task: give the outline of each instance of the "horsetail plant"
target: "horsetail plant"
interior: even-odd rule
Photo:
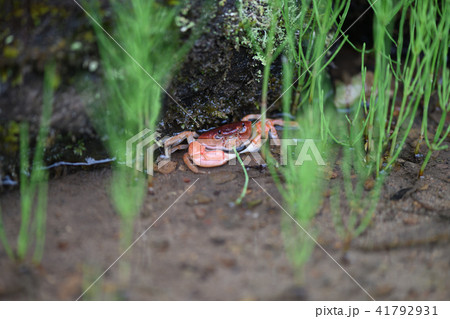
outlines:
[[[133,222],[139,211],[146,191],[144,175],[129,169],[120,164],[125,162],[126,148],[126,141],[134,135],[146,128],[154,131],[161,107],[162,99],[162,91],[167,84],[174,66],[182,55],[187,52],[187,47],[180,46],[178,31],[175,26],[175,18],[178,12],[178,7],[160,5],[157,1],[138,0],[131,2],[113,2],[111,7],[115,24],[111,33],[114,40],[96,22],[100,21],[99,8],[91,7],[90,11],[96,13],[93,25],[97,35],[102,66],[104,71],[106,89],[105,106],[97,108],[97,128],[107,137],[106,144],[111,153],[115,155],[118,164],[114,165],[111,191],[111,195],[114,205],[122,220],[122,246],[128,245],[131,241]],[[136,159],[137,166],[140,159]]]
[[[20,261],[25,259],[30,248],[30,243],[34,242],[33,262],[38,263],[42,260],[44,250],[46,222],[48,179],[48,172],[43,169],[44,165],[44,153],[49,129],[52,110],[53,98],[53,92],[56,85],[55,78],[55,65],[52,63],[45,67],[43,95],[43,105],[39,130],[38,134],[31,167],[29,163],[29,141],[28,124],[22,123],[20,127],[20,187],[21,221],[17,241],[15,255],[7,239],[2,220],[0,215],[0,240],[10,258]],[[36,200],[36,204],[33,211],[33,204]]]
[[[310,123],[307,116],[303,118],[299,116],[296,121],[299,125],[299,130],[283,130],[282,147],[282,158],[283,164],[277,170],[273,165],[269,166],[277,186],[287,206],[288,216],[283,214],[281,222],[283,240],[287,254],[295,267],[297,280],[301,283],[303,279],[303,266],[309,259],[315,244],[310,238],[311,232],[314,236],[318,232],[313,227],[312,222],[322,203],[323,199],[322,195],[326,186],[323,167],[319,166],[317,159],[311,160],[298,161],[308,138],[319,142],[314,144],[318,147],[320,154],[325,155],[324,148],[325,144],[318,139],[320,126]],[[294,68],[284,57],[283,62],[283,79],[284,87],[289,87],[292,82]],[[291,86],[283,97],[283,108],[286,113],[291,108],[293,87]],[[296,219],[293,224],[291,218]],[[279,174],[283,180],[281,182]]]
[[[428,12],[429,15],[435,15],[439,16],[435,24],[431,24],[432,30],[426,30],[433,42],[433,48],[432,69],[429,74],[432,74],[432,81],[426,81],[424,104],[424,108],[421,133],[425,138],[426,143],[428,150],[419,172],[419,176],[423,176],[424,171],[430,159],[433,152],[448,148],[441,145],[446,139],[450,131],[450,126],[447,122],[447,128],[445,131],[445,125],[447,121],[447,116],[450,111],[450,71],[446,65],[448,61],[450,41],[449,35],[450,25],[450,3],[444,0],[442,8],[437,7],[431,8]],[[439,106],[441,110],[441,116],[432,141],[428,136],[427,123],[431,93],[435,87],[437,90]],[[422,18],[422,21],[431,17],[427,15]],[[421,10],[422,15],[425,14]]]
[[[379,198],[381,187],[387,174],[399,156],[411,131],[413,124],[417,117],[419,106],[423,103],[424,110],[422,120],[421,137],[424,136],[429,150],[419,173],[421,175],[433,151],[441,149],[441,145],[448,133],[444,129],[450,91],[448,76],[449,72],[445,65],[448,53],[449,3],[442,3],[442,9],[437,2],[429,2],[420,5],[414,1],[405,1],[395,4],[391,2],[377,2],[372,3],[375,12],[374,31],[374,47],[375,59],[374,80],[367,107],[363,90],[354,111],[347,116],[349,130],[340,130],[338,126],[330,127],[329,122],[325,121],[328,133],[340,144],[343,151],[342,165],[344,192],[351,211],[349,217],[344,219],[339,212],[341,191],[336,186],[332,200],[336,229],[348,244],[351,238],[358,236],[367,228]],[[432,142],[428,139],[427,123],[430,98],[439,81],[442,83],[437,89],[442,115]],[[363,197],[365,181],[370,180],[373,173],[376,177],[373,184]],[[362,56],[362,80],[364,88],[366,70],[364,66],[365,49],[363,45]],[[398,15],[398,38],[393,37],[392,27]],[[406,44],[405,27],[409,27],[409,43]],[[396,54],[393,58],[390,53],[393,45],[397,47]],[[354,184],[350,177],[353,172],[358,180]],[[403,46],[407,45],[406,58],[402,54]],[[365,138],[364,145],[361,145],[361,137]],[[334,135],[333,131],[342,131]]]
[[[265,48],[258,47],[256,39],[252,38],[251,25],[247,29],[253,44],[253,49],[260,55],[264,55],[264,70],[262,86],[261,111],[262,127],[264,123],[267,109],[267,92],[270,73],[270,65],[282,53],[283,73],[283,88],[282,103],[285,114],[291,113],[296,114],[300,130],[283,130],[282,149],[287,151],[282,155],[286,165],[276,168],[273,161],[268,162],[269,168],[293,218],[305,229],[309,229],[313,219],[322,203],[322,194],[326,184],[324,180],[324,171],[315,161],[305,161],[299,165],[296,159],[303,144],[299,144],[289,150],[289,141],[302,141],[307,137],[319,142],[318,148],[321,154],[325,155],[324,144],[319,138],[323,135],[319,108],[315,107],[320,103],[324,104],[324,96],[321,87],[329,85],[329,80],[325,75],[325,68],[331,61],[341,46],[330,57],[324,58],[324,49],[329,49],[338,36],[349,7],[350,2],[345,0],[339,1],[333,8],[330,2],[305,0],[301,1],[282,0],[267,3],[270,9],[270,23],[265,40]],[[294,265],[301,281],[302,267],[309,258],[314,247],[314,242],[287,217],[283,215],[282,224],[283,236],[287,253]]]
[[[343,44],[339,45],[334,53],[325,56],[325,52],[330,49],[340,33],[342,25],[349,8],[350,2],[345,0],[339,1],[332,6],[330,2],[322,1],[301,1],[299,6],[292,1],[284,0],[282,15],[286,35],[284,55],[282,59],[283,65],[283,94],[282,98],[283,112],[295,114],[299,130],[283,130],[282,149],[288,150],[287,141],[293,141],[300,142],[293,150],[289,150],[284,154],[287,165],[276,170],[271,166],[272,175],[294,219],[305,229],[313,233],[318,232],[311,229],[313,219],[321,207],[323,199],[323,193],[327,184],[325,177],[325,170],[314,161],[305,161],[299,163],[294,159],[299,153],[305,139],[313,139],[321,155],[329,159],[326,135],[323,131],[322,119],[320,111],[325,105],[329,105],[329,96],[325,97],[323,88],[331,88],[329,79],[326,75],[326,67],[333,59]],[[283,216],[282,227],[286,250],[297,271],[298,279],[302,280],[302,267],[309,258],[314,247],[314,243],[304,231],[299,229],[287,216]],[[280,182],[279,175],[283,178],[284,182]]]
[[[448,107],[448,80],[443,78],[441,87],[437,85],[440,76],[448,75],[448,71],[445,66],[448,52],[449,2],[441,2],[442,9],[437,2],[418,3],[417,1],[406,1],[395,5],[384,3],[374,3],[374,7],[376,18],[375,38],[376,62],[374,74],[374,86],[372,90],[369,111],[370,119],[367,125],[369,143],[373,143],[377,140],[376,147],[369,148],[369,152],[376,162],[376,172],[388,171],[398,158],[414,123],[420,105],[423,104],[423,111],[421,134],[416,152],[424,135],[430,151],[438,150],[440,145],[429,142],[427,128],[429,103],[432,92],[437,89],[441,97],[441,108],[445,114]],[[394,40],[388,26],[393,17],[393,13],[400,12],[398,37]],[[402,57],[402,51],[405,44],[405,23],[409,32],[406,57]],[[435,142],[439,144],[439,137],[442,132],[445,120],[442,120],[437,129],[437,137]],[[389,54],[391,44],[397,46],[396,58],[392,58]],[[373,135],[371,127],[378,127],[378,133]],[[424,160],[420,174],[422,174],[428,160]],[[386,86],[387,80],[391,80],[392,85]],[[401,86],[403,90],[399,93]]]
[[[84,3],[94,15],[92,24],[96,33],[104,76],[105,90],[102,106],[96,107],[93,117],[99,132],[103,134],[106,146],[116,159],[113,169],[111,196],[113,204],[121,219],[121,227],[120,248],[125,249],[132,241],[134,222],[140,211],[147,189],[146,185],[150,185],[152,176],[138,172],[141,158],[135,158],[136,171],[124,166],[126,154],[126,141],[145,129],[149,129],[154,132],[161,108],[163,97],[162,93],[168,85],[170,78],[182,57],[186,54],[193,42],[191,38],[182,44],[179,38],[179,31],[176,26],[175,20],[181,5],[164,5],[155,0],[138,0],[130,2],[111,2],[111,8],[114,24],[110,35],[101,25],[99,2]],[[121,280],[126,281],[129,273],[128,265],[121,263]],[[197,28],[192,33],[195,37],[198,32]]]

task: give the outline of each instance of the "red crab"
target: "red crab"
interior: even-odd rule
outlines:
[[[259,121],[260,115],[255,114],[251,114],[244,117],[241,121],[224,125],[210,130],[200,135],[192,131],[185,131],[164,141],[165,156],[170,159],[170,154],[180,149],[188,149],[188,151],[183,157],[185,164],[195,173],[204,173],[196,167],[215,167],[223,165],[237,156],[233,151],[234,147],[239,153],[252,152],[256,152],[260,150],[262,143],[262,133],[261,122]],[[266,119],[265,124],[265,135],[270,137],[277,146],[281,143],[274,125],[284,126],[285,122],[281,119]],[[297,122],[289,122],[289,126],[297,126]],[[180,144],[186,139],[189,144]],[[258,120],[253,126],[251,120]]]

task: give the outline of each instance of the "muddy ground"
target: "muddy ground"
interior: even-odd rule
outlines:
[[[123,252],[119,247],[120,236],[119,219],[110,200],[111,169],[108,165],[76,169],[64,166],[50,173],[46,246],[41,265],[17,264],[10,261],[0,246],[0,300],[75,300],[103,273],[112,265],[102,278],[93,285],[82,298],[88,300],[369,300],[371,295],[376,300],[450,300],[450,169],[450,151],[441,151],[433,156],[422,179],[417,178],[422,158],[415,158],[412,152],[419,132],[416,126],[403,154],[383,187],[381,198],[369,228],[344,251],[345,244],[335,233],[327,190],[324,202],[314,221],[311,233],[335,261],[317,246],[302,272],[294,268],[285,251],[280,224],[286,214],[274,200],[285,206],[269,171],[256,167],[248,169],[250,178],[249,190],[241,206],[230,205],[240,194],[244,181],[241,167],[228,165],[207,170],[208,174],[196,175],[186,169],[180,151],[173,156],[178,165],[176,171],[168,175],[155,174],[153,194],[148,194],[135,225],[134,238],[138,238],[149,226],[153,225],[117,263],[113,264]],[[73,73],[90,85],[99,81],[98,70],[88,70],[89,63],[98,61],[92,30],[88,20],[80,10],[73,10],[73,4],[65,4],[61,11],[51,19],[41,16],[42,28],[32,28],[32,20],[14,16],[0,23],[14,29],[18,48],[25,52],[38,52],[30,55],[19,54],[17,59],[4,60],[4,67],[12,72],[8,81],[0,85],[0,125],[24,120],[36,125],[41,104],[41,86],[44,58],[54,55],[47,48],[54,48],[60,57],[62,84],[56,93],[52,127],[57,132],[77,136],[70,142],[95,137],[95,132],[85,110],[86,99],[92,98],[92,92],[76,86]],[[254,75],[242,73],[253,68],[239,65],[238,73],[224,72],[234,80],[232,89],[216,85],[223,80],[206,81],[200,76],[199,61],[210,60],[219,65],[217,71],[206,75],[213,79],[236,60],[254,61],[231,50],[221,35],[202,35],[200,46],[195,46],[187,61],[196,66],[181,72],[182,77],[173,82],[174,95],[193,109],[217,99],[219,107],[229,107],[220,100],[225,93],[237,110],[229,119],[253,112],[254,102],[258,100],[257,84],[247,85]],[[17,187],[4,186],[0,193],[2,215],[10,241],[14,242],[20,223],[20,195]],[[344,80],[360,72],[359,54],[350,55],[348,51],[339,54],[329,70],[333,80]],[[47,34],[67,11],[71,25],[50,38],[52,44],[31,41]],[[195,94],[182,85],[191,81],[208,84]],[[371,34],[371,20],[361,21],[363,26],[352,28],[366,36]],[[435,130],[439,109],[431,109],[429,131]],[[17,172],[17,165],[8,166],[0,161],[1,174]],[[73,161],[84,161],[86,155],[100,159],[86,141],[88,153]],[[335,169],[330,185],[342,180],[339,170]],[[83,50],[74,52],[69,47],[74,42],[81,42]],[[39,8],[34,1],[27,1],[30,14]],[[207,117],[212,124],[220,123],[224,118]],[[257,183],[275,198],[270,198]],[[341,211],[349,212],[344,204]],[[60,2],[48,1],[52,6]]]
[[[317,245],[312,256],[307,263],[301,280],[286,255],[282,238],[280,222],[284,212],[254,181],[250,180],[249,190],[242,206],[229,206],[239,195],[244,182],[244,176],[239,166],[226,166],[210,169],[206,175],[196,175],[186,169],[179,153],[174,157],[178,164],[177,170],[169,175],[155,174],[154,194],[148,194],[136,223],[134,239],[165,213],[131,249],[85,294],[84,299],[174,300],[370,300],[369,296],[328,256]],[[315,220],[317,240],[374,299],[381,300],[448,300],[450,296],[450,244],[449,151],[442,152],[430,162],[424,179],[416,179],[419,165],[409,151],[405,151],[402,159],[385,184],[372,224],[364,234],[353,241],[347,253],[342,250],[343,243],[334,233],[328,199],[324,203]],[[110,168],[100,168],[92,171],[81,171],[50,180],[46,247],[41,266],[17,265],[10,262],[4,252],[0,250],[0,300],[74,300],[124,252],[119,249],[119,220],[112,206],[109,196]],[[15,190],[0,195],[4,221],[11,239],[18,228],[20,217],[19,192]],[[250,167],[249,174],[279,202],[283,202],[268,171]],[[119,271],[129,271],[130,278],[120,275]],[[175,200],[188,188],[187,192],[172,206]]]

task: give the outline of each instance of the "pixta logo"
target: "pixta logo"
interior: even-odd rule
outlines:
[[[156,132],[152,132],[150,129],[146,128],[126,141],[126,166],[133,167],[137,170],[143,172],[144,170],[144,162],[146,162],[146,173],[149,175],[153,175],[153,165],[154,151],[163,145],[160,138],[159,140],[160,134]],[[135,153],[133,151],[133,147],[135,143],[136,145]],[[162,162],[161,165],[165,165]],[[132,164],[135,163],[135,166]]]
[[[156,132],[152,132],[150,129],[146,128],[126,141],[126,165],[139,171],[143,172],[145,162],[145,172],[150,175],[153,175],[154,161],[154,153],[157,148],[164,147],[164,143],[169,137],[166,136],[161,138],[160,134]],[[309,161],[315,162],[319,166],[326,165],[313,139],[305,139],[302,141],[295,139],[287,139],[275,140],[269,139],[270,144],[275,146],[280,147],[280,160],[279,165],[284,166],[288,165],[288,161],[296,160],[289,165],[300,166]],[[201,144],[206,146],[205,150],[201,152],[194,152],[194,164],[202,166],[202,160],[207,160],[209,166],[215,155],[217,158],[217,167],[225,164],[232,165],[237,165],[235,153],[224,151],[222,155],[220,150],[212,148],[208,150],[208,145],[214,145],[214,141],[209,141],[203,138]],[[265,164],[265,162],[259,153],[259,147],[248,147],[238,153],[242,154],[245,153],[250,155],[243,159],[244,165],[248,165],[252,159],[259,164]],[[160,158],[157,162],[158,170],[170,161],[170,149],[168,154]],[[292,150],[288,150],[288,147],[295,147],[298,153],[294,157]]]

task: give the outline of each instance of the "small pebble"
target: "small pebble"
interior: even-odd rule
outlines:
[[[163,174],[167,174],[171,173],[176,169],[177,163],[166,159],[159,162],[157,166],[158,166],[158,172],[162,173]]]
[[[59,247],[57,248],[64,251],[67,250],[68,246],[69,246],[68,242],[64,241],[59,241],[57,245]]]
[[[202,207],[194,207],[194,212],[198,220],[199,219],[203,219],[206,215],[206,208]]]
[[[381,284],[375,288],[375,295],[377,295],[379,297],[386,296],[390,294],[391,294],[394,289],[394,287],[388,284]]]
[[[187,204],[192,206],[194,205],[203,204],[207,204],[211,202],[212,202],[212,198],[202,193],[198,193],[194,195],[187,200]]]
[[[216,184],[224,184],[233,180],[236,178],[236,174],[234,173],[228,172],[222,171],[224,172],[216,172],[209,175],[210,179]]]
[[[416,216],[411,216],[407,217],[403,219],[403,223],[406,225],[414,225],[418,224],[419,220],[420,219]]]
[[[235,267],[237,262],[236,261],[236,260],[237,259],[224,257],[220,259],[220,262],[227,268]]]
[[[247,207],[250,208],[250,209],[255,207],[261,204],[264,201],[261,199],[257,199],[253,200],[250,200],[246,202]]]
[[[225,244],[226,243],[226,239],[221,237],[214,237],[210,238],[210,240],[213,244],[217,246],[221,246]]]
[[[163,240],[156,240],[151,243],[151,246],[156,249],[156,250],[160,252],[164,252],[168,250],[170,245],[169,241],[165,239],[161,239]]]

